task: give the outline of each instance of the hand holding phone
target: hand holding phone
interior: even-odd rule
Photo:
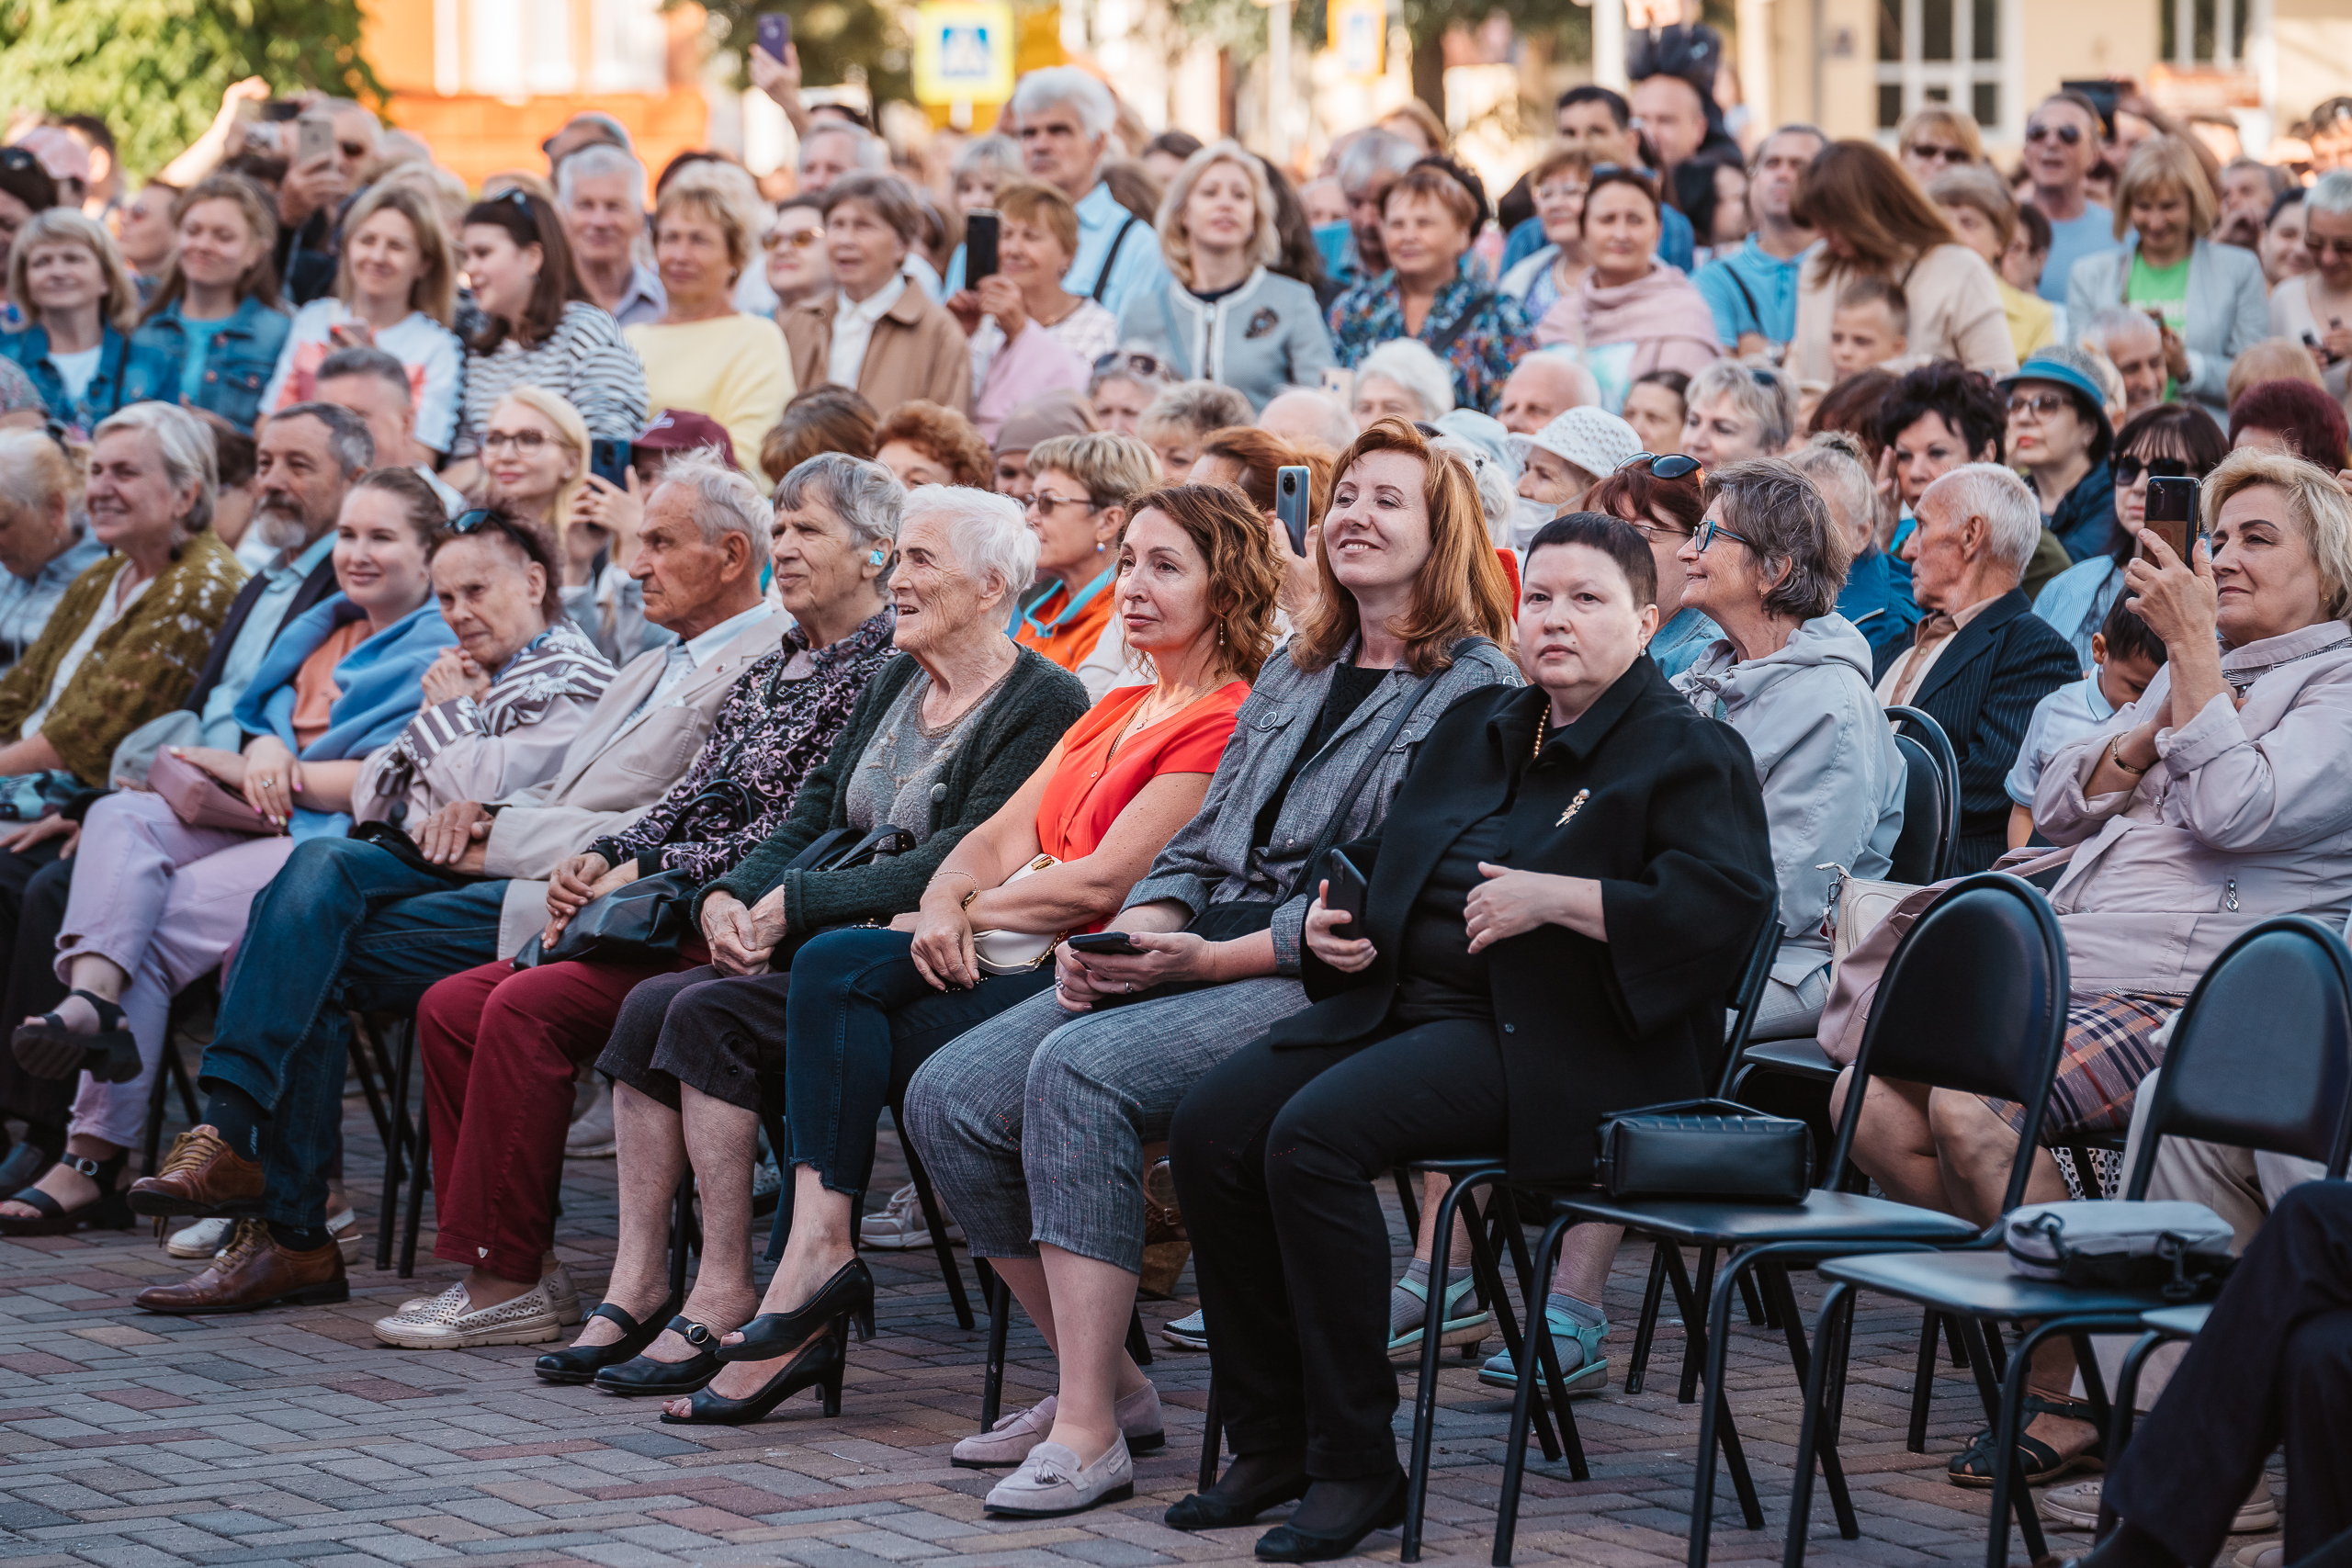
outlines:
[[[2199,480],[2186,477],[2151,476],[2147,480],[2143,526],[2158,536],[2182,562],[2189,561],[2198,530]],[[2141,559],[2151,559],[2144,540],[2140,547]]]
[[[787,14],[781,12],[762,12],[756,20],[755,45],[781,64],[790,45],[790,19]]]
[[[1111,955],[1132,956],[1141,955],[1145,951],[1135,944],[1125,931],[1108,931],[1096,932],[1074,934],[1067,939],[1068,943],[1074,951],[1092,955]]]
[[[976,288],[981,280],[996,274],[999,269],[1000,215],[993,209],[978,209],[967,214],[965,283],[967,288]]]
[[[1311,471],[1306,465],[1287,465],[1278,468],[1276,478],[1276,514],[1287,533],[1293,553],[1303,558],[1307,553]]]
[[[1325,883],[1325,906],[1332,912],[1345,917],[1347,923],[1335,928],[1333,934],[1348,939],[1363,938],[1368,880],[1345,853],[1333,850],[1326,861],[1328,874]]]
[[[296,140],[294,161],[298,165],[308,164],[334,156],[336,150],[336,139],[333,120],[324,115],[306,114],[295,121]]]

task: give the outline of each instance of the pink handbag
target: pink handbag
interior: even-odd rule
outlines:
[[[243,796],[231,791],[209,773],[166,749],[156,753],[149,768],[148,784],[185,825],[260,836],[273,836],[285,831],[264,819]]]

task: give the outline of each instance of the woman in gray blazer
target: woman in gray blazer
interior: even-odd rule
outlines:
[[[2234,356],[2270,333],[2267,289],[2259,261],[2253,252],[2202,238],[2212,229],[2218,209],[2214,194],[2196,156],[2178,139],[2166,136],[2142,141],[2126,163],[2117,191],[2114,229],[2122,247],[2076,261],[2066,285],[2067,321],[2077,327],[2091,321],[2100,308],[2120,303],[2158,317],[2176,398],[2197,400],[2219,415],[2226,411],[2226,379]]]

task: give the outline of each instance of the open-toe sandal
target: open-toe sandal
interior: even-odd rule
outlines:
[[[2028,1486],[2039,1486],[2081,1470],[2104,1469],[2104,1439],[2095,1439],[2087,1449],[2072,1455],[2064,1455],[2023,1428],[2037,1416],[2049,1415],[2086,1423],[2093,1422],[2095,1412],[2087,1402],[2054,1400],[2030,1393],[2025,1396],[2016,1451]],[[1949,1461],[1948,1479],[1955,1485],[1989,1490],[1995,1483],[1994,1434],[1989,1428],[1977,1434],[1967,1449]]]
[[[62,1080],[86,1070],[101,1082],[122,1083],[137,1078],[141,1068],[137,1042],[124,1024],[124,1010],[115,1003],[78,988],[70,994],[89,1002],[97,1015],[98,1028],[96,1033],[76,1032],[55,1012],[43,1013],[38,1021],[19,1026],[13,1035],[13,1052],[19,1066],[31,1077]]]
[[[125,1153],[104,1162],[69,1155],[57,1161],[91,1179],[99,1187],[99,1195],[89,1202],[68,1209],[39,1187],[28,1186],[6,1200],[28,1205],[40,1212],[32,1216],[0,1214],[0,1235],[16,1236],[70,1235],[85,1229],[130,1229],[136,1222],[123,1195],[114,1186],[128,1156]]]

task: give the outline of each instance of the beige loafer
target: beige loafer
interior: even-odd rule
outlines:
[[[990,1491],[984,1505],[989,1513],[1006,1517],[1030,1518],[1057,1517],[1085,1511],[1104,1503],[1129,1500],[1134,1494],[1132,1460],[1124,1440],[1118,1440],[1091,1463],[1081,1463],[1079,1455],[1062,1444],[1039,1442],[1013,1473]]]

